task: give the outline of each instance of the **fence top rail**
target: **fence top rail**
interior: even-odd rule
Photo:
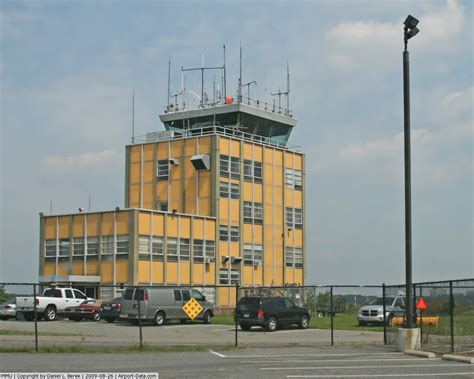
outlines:
[[[427,285],[445,284],[449,285],[451,283],[455,284],[456,283],[474,282],[474,278],[470,278],[468,279],[457,279],[449,280],[437,281],[421,282],[413,283],[414,286]],[[395,285],[386,285],[386,287],[398,287],[405,286],[405,284],[399,284]]]

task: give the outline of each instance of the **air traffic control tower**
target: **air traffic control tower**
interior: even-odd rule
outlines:
[[[226,97],[211,104],[201,104],[195,109],[187,109],[184,105],[170,104],[160,117],[165,130],[132,138],[132,143],[126,147],[125,207],[103,212],[83,212],[59,215],[41,215],[40,220],[40,281],[44,283],[66,283],[83,289],[91,295],[106,298],[116,295],[99,285],[153,285],[234,286],[237,281],[242,286],[304,285],[306,259],[305,248],[304,154],[287,143],[296,122],[289,110],[238,96],[238,98]],[[220,306],[232,305],[231,292],[219,287]]]

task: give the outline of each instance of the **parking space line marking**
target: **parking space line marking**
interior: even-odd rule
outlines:
[[[270,354],[264,355],[260,354],[252,355],[241,355],[225,356],[228,358],[260,358],[283,357],[300,357],[323,356],[372,356],[393,355],[397,355],[404,356],[404,353],[400,352],[389,352],[385,353],[323,353],[317,354],[319,353],[312,354],[308,353],[304,354]]]
[[[314,362],[312,363],[321,362],[341,362],[341,359],[324,359],[320,360],[263,360],[243,360],[239,363],[287,363],[308,362]],[[382,358],[377,361],[415,361],[419,360],[426,361],[428,358]],[[347,359],[342,362],[373,362],[375,359]],[[441,358],[432,358],[428,361],[441,360]]]
[[[360,366],[316,366],[308,367],[310,366],[294,367],[272,367],[260,368],[260,370],[313,370],[336,369],[376,369],[399,368],[416,368],[439,367],[459,367],[459,364],[438,364],[434,365],[430,364],[431,365],[393,365],[379,366],[381,365],[376,366],[372,365]]]
[[[225,358],[226,356],[220,353],[214,351],[210,349],[209,350],[210,353],[218,356],[222,358]]]
[[[474,372],[454,372],[452,373],[443,373],[415,374],[412,373],[408,374],[374,374],[352,375],[287,375],[286,378],[357,378],[378,377],[402,377],[437,376],[447,375],[454,376],[463,376],[467,375],[471,376]]]

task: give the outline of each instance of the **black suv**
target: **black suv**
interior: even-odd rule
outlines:
[[[308,328],[310,318],[308,309],[296,306],[293,301],[286,297],[242,297],[238,303],[235,312],[235,322],[240,325],[241,329],[248,332],[252,326],[262,326],[268,331],[273,332],[280,326],[296,324],[302,329]]]

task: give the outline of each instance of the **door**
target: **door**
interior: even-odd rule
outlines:
[[[291,323],[296,322],[299,318],[299,312],[296,306],[290,299],[284,298],[283,300],[285,304],[285,313],[286,323]]]
[[[182,301],[181,306],[178,313],[180,318],[188,318],[188,315],[184,312],[183,307],[191,298],[190,291],[188,290],[181,290],[182,296]]]
[[[65,292],[65,299],[66,307],[71,307],[76,305],[75,299],[73,293],[74,292],[70,289],[66,289]]]

